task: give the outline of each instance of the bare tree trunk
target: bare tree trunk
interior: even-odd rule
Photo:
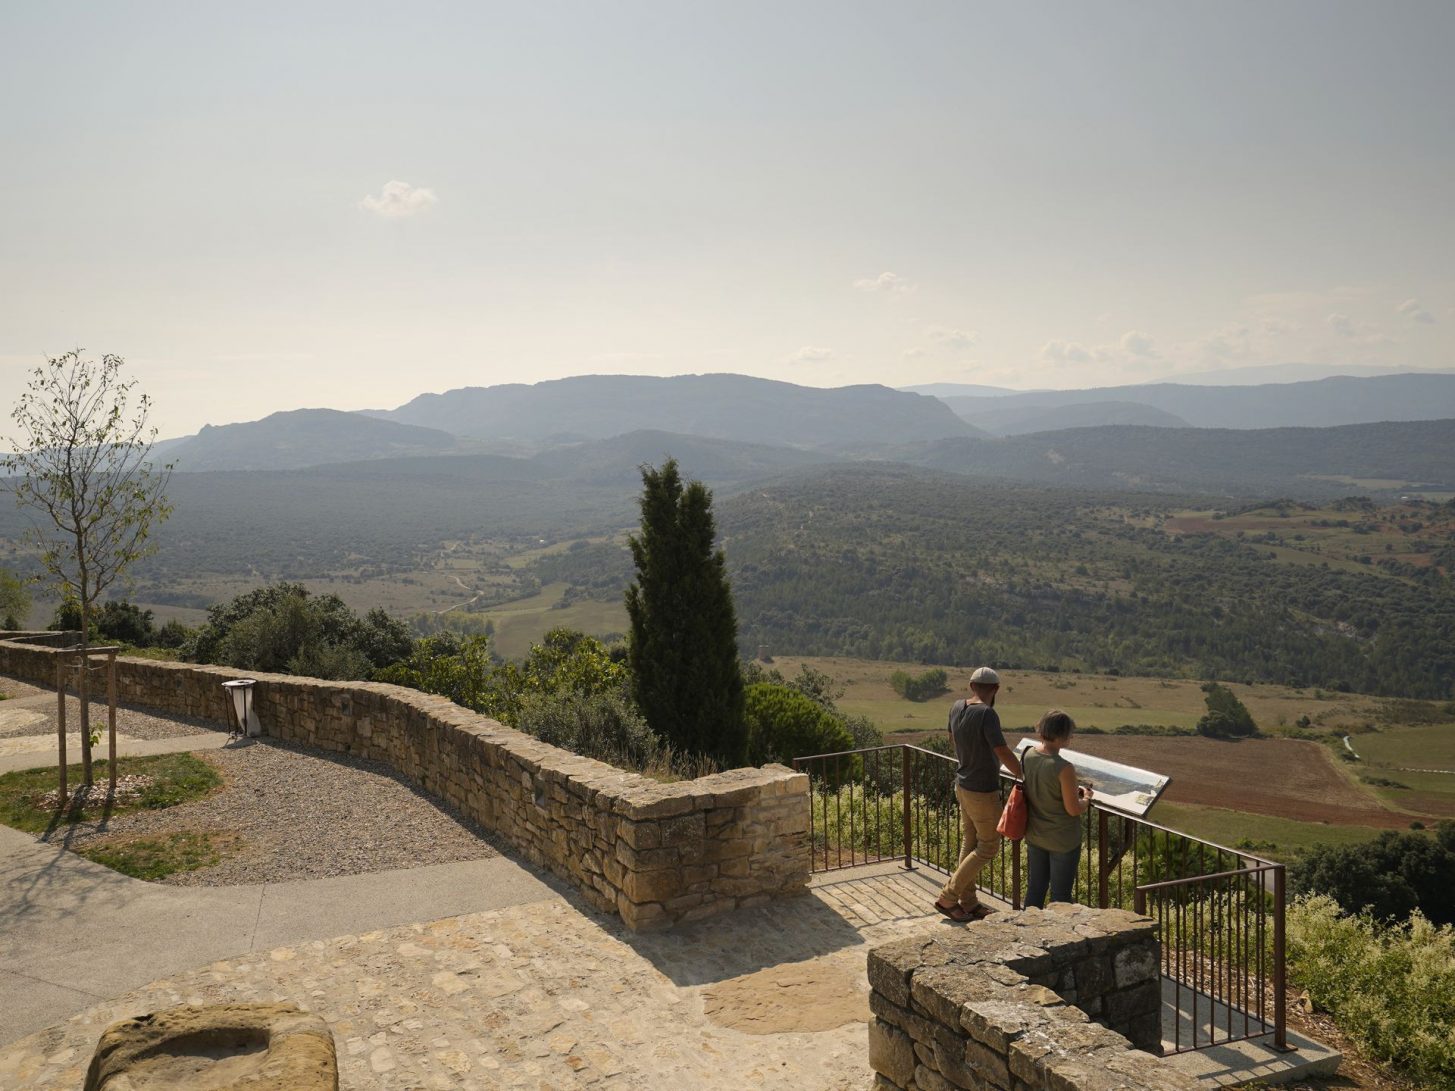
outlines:
[[[90,733],[89,682],[89,658],[87,651],[89,644],[89,603],[83,599],[81,605],[81,639],[78,675],[78,696],[80,704],[80,742],[82,751],[83,785],[89,789],[93,784],[92,750]]]
[[[67,658],[64,652],[57,656],[56,683],[58,702],[58,738],[59,772],[58,782],[60,803],[63,808],[68,800],[66,722],[67,670]]]
[[[112,651],[108,656],[107,665],[108,727],[108,777],[109,795],[114,796],[116,790],[117,770],[116,736],[117,688],[116,653]]]

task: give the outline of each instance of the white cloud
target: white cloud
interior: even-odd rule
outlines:
[[[1295,333],[1301,330],[1301,324],[1295,320],[1274,316],[1269,316],[1262,319],[1260,324],[1263,332],[1271,336]]]
[[[1406,300],[1396,308],[1400,314],[1416,322],[1430,324],[1436,321],[1434,315],[1420,304],[1418,300],[1412,298]]]
[[[1357,331],[1351,318],[1346,314],[1339,312],[1334,312],[1327,315],[1325,321],[1332,330],[1342,336],[1351,338],[1357,335]]]
[[[413,186],[403,181],[393,180],[386,183],[378,196],[369,195],[359,200],[358,207],[387,218],[402,218],[412,216],[424,211],[438,202],[438,198],[431,189]]]
[[[1053,340],[1046,342],[1041,351],[1041,357],[1048,362],[1059,366],[1088,363],[1093,359],[1092,351],[1080,343]]]
[[[930,326],[927,332],[930,340],[937,347],[956,352],[963,352],[974,346],[978,340],[978,332],[939,326]]]
[[[1154,342],[1150,336],[1140,331],[1132,330],[1123,334],[1120,340],[1122,350],[1136,357],[1150,357],[1155,355]]]
[[[818,346],[804,346],[784,357],[783,362],[787,364],[797,364],[817,362],[832,358],[834,354],[832,349]]]
[[[912,291],[914,286],[895,273],[886,271],[881,273],[876,277],[856,279],[852,285],[857,290],[869,292],[877,292],[891,294],[903,294]]]

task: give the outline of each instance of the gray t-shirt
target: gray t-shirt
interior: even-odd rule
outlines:
[[[999,791],[1000,761],[994,752],[997,747],[1007,746],[1001,727],[998,715],[991,706],[979,702],[973,703],[961,699],[953,704],[949,718],[949,727],[958,760],[957,781],[959,786],[969,791],[982,792]]]

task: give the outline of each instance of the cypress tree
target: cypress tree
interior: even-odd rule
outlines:
[[[658,469],[642,466],[641,528],[629,541],[637,577],[625,594],[630,623],[629,661],[635,699],[651,729],[679,749],[710,756],[729,767],[746,760],[744,691],[737,649],[737,625],[722,549],[716,547],[710,492],[697,480],[684,485],[674,458]]]

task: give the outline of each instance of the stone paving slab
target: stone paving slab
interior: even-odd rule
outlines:
[[[0,1042],[8,1042],[163,975],[174,974],[211,961],[277,945],[489,909],[528,901],[560,897],[553,885],[510,859],[497,857],[330,879],[216,888],[177,888],[133,879],[18,831],[0,826]]]
[[[862,1013],[826,1030],[775,1030],[773,1009],[753,1004],[752,979],[767,967],[793,967],[799,979],[821,978],[867,995],[866,946],[936,924],[921,918],[852,924],[825,899],[812,894],[676,931],[639,937],[620,923],[559,898],[437,921],[288,945],[231,958],[145,986],[0,1050],[0,1086],[22,1091],[76,1084],[98,1035],[109,1022],[149,1010],[186,1003],[291,1001],[322,1016],[333,1030],[340,1055],[341,1084],[358,1090],[630,1087],[672,1089],[687,1087],[816,1089],[867,1088],[870,1084]],[[722,986],[744,980],[750,987],[733,991]],[[704,1000],[714,995],[712,1017]]]

